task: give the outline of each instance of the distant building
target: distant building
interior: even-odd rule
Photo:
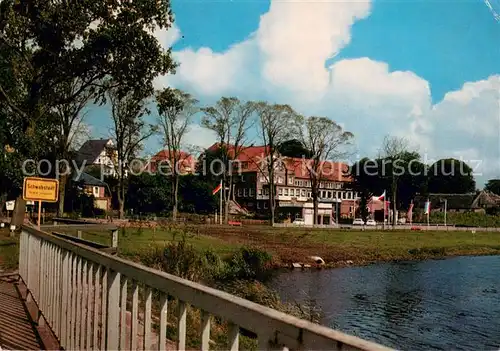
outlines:
[[[79,165],[92,166],[99,166],[103,168],[106,175],[116,175],[115,166],[117,163],[117,151],[112,139],[100,139],[98,140],[87,140],[77,152],[76,160]]]
[[[463,194],[448,194],[432,193],[427,196],[421,195],[415,196],[414,203],[414,208],[424,208],[424,205],[428,198],[431,203],[431,211],[435,211],[444,212],[445,201],[446,199],[446,208],[448,212],[467,212],[471,211],[478,212],[483,212],[487,209],[500,206],[500,196],[484,190],[478,192]]]
[[[107,184],[104,182],[86,173],[81,173],[80,175],[74,174],[73,181],[81,184],[83,188],[82,189],[83,192],[94,197],[94,207],[107,211],[111,208],[111,198],[106,194]]]
[[[234,198],[240,206],[251,212],[263,214],[269,214],[269,195],[270,191],[267,165],[270,155],[268,146],[257,146],[243,147],[235,153],[234,146],[229,146],[227,151],[232,159],[237,154],[236,161],[234,165]],[[275,160],[274,178],[276,193],[277,212],[289,216],[291,220],[303,217],[306,224],[313,224],[313,204],[311,192],[311,183],[307,166],[310,160],[297,158],[283,157],[277,153],[272,156]],[[335,162],[322,162],[322,179],[320,183],[318,214],[318,224],[331,224],[335,222],[338,210],[340,218],[353,218],[358,200],[358,194],[349,187],[353,180],[344,172],[348,169],[346,164]],[[220,144],[214,144],[207,150],[214,151],[220,148]]]
[[[191,174],[195,173],[196,164],[197,160],[194,156],[186,152],[182,151],[178,151],[176,158],[174,153],[171,156],[169,150],[162,150],[154,155],[149,162],[146,168],[146,170],[152,173],[157,173],[161,171],[163,173],[168,174],[171,172],[170,168],[173,164],[175,158],[177,161],[177,169],[180,175]]]

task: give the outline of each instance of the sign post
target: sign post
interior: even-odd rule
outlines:
[[[57,202],[59,193],[59,184],[58,180],[54,179],[33,177],[27,177],[24,179],[23,194],[23,199],[29,201],[38,201],[38,217],[37,219],[38,229],[40,229],[41,221],[41,214],[42,202]]]

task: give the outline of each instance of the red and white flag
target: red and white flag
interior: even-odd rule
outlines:
[[[212,194],[214,195],[218,193],[222,188],[222,180],[219,185],[213,190]]]
[[[374,196],[373,198],[379,201],[381,201],[385,199],[386,195],[386,191],[383,191],[385,192],[381,195],[377,197],[378,196]]]
[[[414,205],[413,202],[412,202],[409,207],[407,214],[407,219],[411,224],[412,220],[413,210]]]

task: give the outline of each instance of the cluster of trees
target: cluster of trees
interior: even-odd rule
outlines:
[[[222,148],[232,144],[232,152],[220,152],[225,163],[236,157],[247,142],[249,129],[257,123],[263,141],[273,153],[286,140],[297,133],[315,161],[312,167],[317,167],[321,160],[341,156],[341,147],[348,143],[353,136],[327,117],[302,117],[289,106],[256,102],[242,102],[235,98],[221,98],[214,106],[199,108],[196,101],[190,95],[175,89],[154,90],[153,81],[157,76],[174,72],[176,65],[169,50],[164,50],[154,35],[154,31],[171,27],[173,19],[169,0],[145,0],[130,2],[112,2],[101,0],[83,0],[73,3],[54,1],[27,1],[5,0],[0,3],[0,142],[6,147],[1,150],[1,194],[3,201],[8,196],[20,194],[22,178],[21,165],[24,160],[42,160],[71,159],[71,147],[85,129],[82,120],[87,104],[108,104],[111,108],[112,127],[111,133],[117,147],[117,167],[118,179],[116,193],[120,216],[124,214],[128,186],[127,165],[140,152],[143,141],[154,133],[161,132],[174,165],[178,160],[184,137],[195,113],[203,113],[202,125],[214,131]],[[181,181],[174,167],[169,185],[171,190],[172,216],[176,218],[179,206],[178,197]],[[68,164],[62,163],[59,170],[60,192],[59,213],[64,211],[64,197],[71,171]],[[232,189],[232,175],[228,166],[222,177],[225,185],[230,189],[226,194],[226,213]],[[146,122],[144,116],[149,113],[152,99],[158,111],[158,123],[153,125]],[[20,196],[16,200],[15,221],[18,225],[24,214],[25,203]],[[271,185],[274,177],[275,159],[270,157],[266,169]],[[319,182],[317,177],[312,177],[314,198],[316,212]],[[270,206],[273,219],[276,205],[271,195]]]
[[[386,137],[381,150],[381,155],[375,159],[363,158],[351,166],[349,172],[353,179],[353,186],[361,195],[360,213],[363,219],[368,218],[367,202],[375,195],[381,195],[385,190],[393,210],[393,219],[392,223],[396,223],[396,209],[407,209],[417,193],[425,195],[429,193],[460,194],[470,193],[476,191],[476,185],[471,167],[462,161],[453,158],[441,159],[430,165],[424,165],[418,152],[410,150],[406,139],[397,137]]]
[[[134,147],[138,140],[135,130],[141,129],[144,101],[154,94],[153,81],[158,75],[173,72],[175,65],[169,50],[164,50],[154,35],[154,30],[169,28],[173,21],[169,0],[145,0],[130,2],[118,2],[83,0],[75,2],[2,0],[0,5],[0,141],[3,146],[0,157],[2,164],[2,186],[1,193],[4,198],[9,191],[19,194],[22,177],[21,164],[25,159],[40,160],[47,157],[66,158],[73,138],[77,134],[83,110],[88,102],[103,104],[111,97],[122,106],[117,113],[120,117],[117,123],[116,134]],[[24,215],[25,202],[18,196],[13,224],[20,224]],[[121,144],[120,157],[126,157],[130,149]],[[63,192],[67,179],[60,179]]]

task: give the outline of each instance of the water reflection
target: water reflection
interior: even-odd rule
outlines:
[[[409,350],[479,350],[500,349],[500,256],[489,257],[462,257],[444,260],[390,264],[307,272],[303,271],[284,272],[273,279],[270,284],[277,289],[285,299],[301,301],[308,299],[314,301],[321,307],[323,314],[322,323],[341,330],[397,348]]]

